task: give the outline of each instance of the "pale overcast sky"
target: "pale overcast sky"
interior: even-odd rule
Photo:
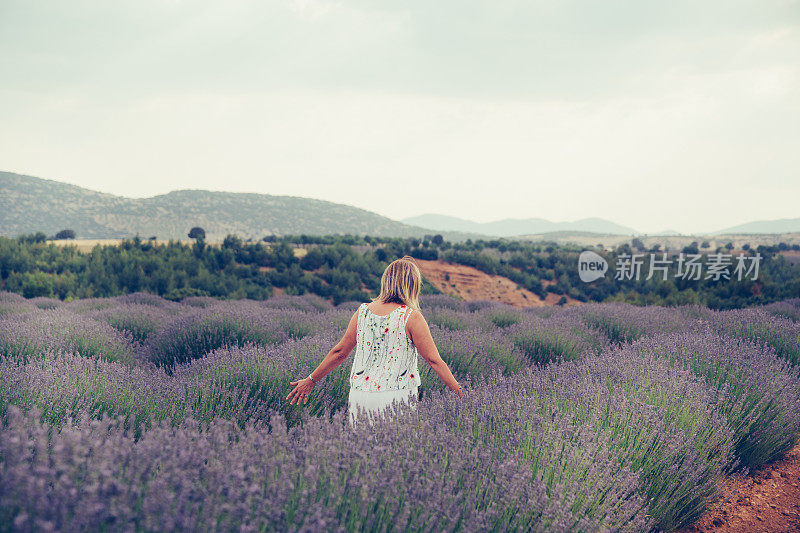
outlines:
[[[182,187],[304,196],[356,205],[396,219],[431,212],[484,221],[510,217],[539,217],[560,221],[599,216],[649,233],[669,229],[685,232],[712,231],[754,219],[800,218],[800,2],[791,0],[547,1],[460,0],[346,1],[70,1],[0,0],[0,168],[128,196],[152,196]]]

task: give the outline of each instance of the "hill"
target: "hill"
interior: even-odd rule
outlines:
[[[755,248],[761,245],[768,246],[776,246],[783,242],[791,246],[800,244],[800,233],[772,234],[730,234],[700,235],[686,235],[661,233],[656,235],[640,235],[636,237],[649,249],[657,245],[664,250],[679,251],[683,248],[693,243],[707,242],[710,250],[714,250],[718,247],[731,243],[735,249],[740,250],[746,245]],[[555,243],[561,245],[576,245],[584,247],[592,247],[600,244],[606,248],[613,248],[625,244],[630,244],[633,238],[629,235],[614,235],[583,232],[555,232],[536,235],[523,235],[512,238],[519,241]]]
[[[41,231],[49,235],[66,228],[73,229],[80,239],[107,239],[131,237],[137,233],[144,238],[156,236],[160,239],[186,239],[188,231],[193,226],[204,227],[208,240],[220,240],[231,233],[247,238],[258,239],[267,235],[308,234],[319,235],[348,234],[396,237],[421,237],[431,230],[404,224],[363,209],[321,200],[299,197],[197,190],[181,190],[148,198],[130,198],[103,193],[56,181],[0,171],[0,235],[13,236]],[[451,232],[444,236],[453,241],[465,237]]]
[[[597,218],[588,218],[570,222],[554,222],[539,218],[515,219],[505,219],[491,222],[481,223],[455,217],[435,214],[425,214],[419,216],[402,219],[404,223],[427,228],[433,231],[453,231],[475,233],[492,236],[507,237],[534,234],[542,234],[558,232],[586,232],[598,234],[625,235],[633,235],[639,233],[634,229],[622,226],[608,220]]]
[[[713,233],[713,235],[724,234],[779,234],[800,232],[800,218],[795,218],[791,219],[782,219],[755,221],[727,228]]]

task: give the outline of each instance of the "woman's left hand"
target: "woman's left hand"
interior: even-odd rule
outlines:
[[[289,384],[295,387],[289,394],[286,399],[290,401],[290,405],[294,404],[307,403],[309,393],[313,390],[314,383],[310,378],[307,378],[291,382]]]

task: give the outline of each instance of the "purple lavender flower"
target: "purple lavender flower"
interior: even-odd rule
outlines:
[[[676,530],[694,521],[717,496],[720,477],[735,468],[759,466],[782,455],[800,437],[800,374],[795,301],[753,310],[717,312],[698,306],[667,308],[594,303],[577,308],[517,309],[494,302],[464,302],[444,296],[424,296],[422,305],[440,352],[466,389],[463,400],[446,391],[425,361],[420,361],[425,398],[351,425],[347,415],[348,361],[316,385],[307,405],[290,407],[285,400],[290,381],[309,374],[340,337],[358,303],[334,306],[314,296],[282,296],[263,302],[194,298],[177,304],[146,293],[61,303],[0,293],[0,523],[10,530],[198,530],[285,531],[413,530],[617,531]]]
[[[131,336],[116,330],[108,325],[84,316],[77,315],[64,308],[50,310],[39,310],[0,319],[0,356],[28,360],[57,350],[74,352],[88,357],[101,358],[106,360],[132,362],[134,348]]]

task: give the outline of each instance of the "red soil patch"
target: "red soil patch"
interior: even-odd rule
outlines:
[[[726,533],[737,532],[779,532],[800,531],[800,443],[783,458],[748,475],[733,475],[726,479],[721,498],[694,524],[684,529],[685,533],[704,532]]]
[[[415,259],[423,275],[432,285],[445,294],[467,300],[488,300],[501,302],[519,307],[528,307],[554,305],[561,299],[561,295],[550,293],[543,299],[507,278],[497,275],[490,275],[472,267],[439,261]],[[567,297],[567,304],[575,304],[580,302],[571,298]]]

